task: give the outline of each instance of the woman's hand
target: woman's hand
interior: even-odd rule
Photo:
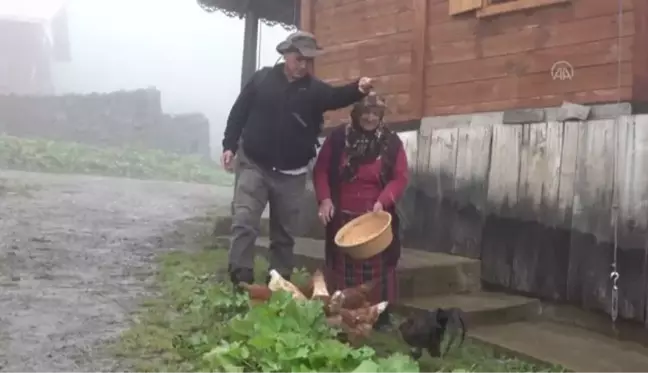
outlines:
[[[334,207],[331,199],[329,198],[323,200],[320,204],[318,214],[319,218],[323,225],[327,225],[332,219],[334,214]]]
[[[373,212],[376,212],[383,211],[383,206],[381,202],[376,202],[373,207]]]

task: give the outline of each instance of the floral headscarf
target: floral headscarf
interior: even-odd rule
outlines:
[[[373,162],[377,159],[386,154],[389,136],[394,133],[384,126],[383,119],[387,107],[384,98],[383,98],[372,92],[353,106],[350,116],[352,122],[346,126],[346,132],[345,151],[347,155],[347,161],[343,168],[342,175],[342,180],[347,181],[352,181],[355,179],[359,165]],[[377,128],[371,131],[367,131],[360,126],[361,115],[368,112],[375,112],[378,116],[380,121]]]

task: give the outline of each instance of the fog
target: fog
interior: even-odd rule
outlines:
[[[144,88],[154,86],[162,92],[163,109],[169,113],[201,112],[208,117],[211,127],[212,156],[219,152],[225,122],[229,109],[239,90],[241,65],[244,21],[226,16],[219,12],[207,13],[193,0],[70,0],[67,7],[71,56],[71,62],[54,63],[53,73],[54,89],[57,94],[103,92]],[[278,42],[289,33],[284,28],[260,25],[260,65],[273,65],[278,57],[274,48]]]

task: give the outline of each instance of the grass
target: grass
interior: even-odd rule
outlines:
[[[233,185],[233,176],[224,171],[215,163],[196,156],[180,155],[152,149],[121,148],[92,146],[73,142],[56,141],[41,139],[30,139],[4,135],[0,135],[0,168],[38,172],[91,174],[107,176],[191,182],[221,185]]]
[[[217,342],[221,339],[222,319],[196,305],[195,298],[201,296],[212,298],[219,296],[208,289],[224,279],[223,263],[226,257],[226,251],[213,249],[194,253],[177,251],[161,255],[157,282],[160,292],[155,298],[145,301],[132,327],[123,333],[120,340],[114,347],[114,353],[135,371],[193,371],[195,366],[191,360],[201,358],[197,354],[189,355],[178,346],[177,340],[202,339]],[[500,355],[491,348],[471,340],[467,340],[461,348],[452,350],[449,355],[441,359],[433,359],[426,356],[420,362],[420,371],[473,371],[496,372],[564,371],[561,368],[535,364],[515,358]],[[375,333],[369,344],[380,354],[408,350],[396,335]],[[263,260],[258,260],[255,270],[258,279],[264,279],[267,267]],[[300,282],[306,279],[302,272],[294,282]]]

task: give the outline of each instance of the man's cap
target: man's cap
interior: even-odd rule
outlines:
[[[276,48],[277,52],[281,54],[292,51],[297,51],[303,56],[309,58],[313,58],[317,56],[321,53],[322,49],[318,46],[314,35],[305,31],[298,31],[291,34],[283,41],[278,44]]]

